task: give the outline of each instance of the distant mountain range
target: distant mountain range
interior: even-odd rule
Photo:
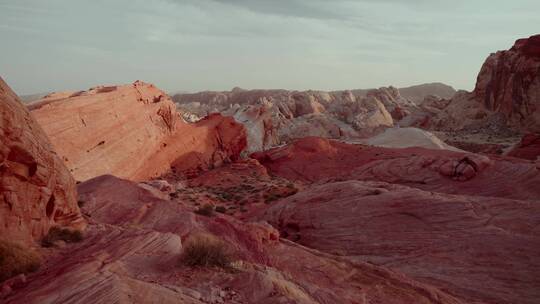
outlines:
[[[416,102],[420,102],[427,96],[431,95],[435,95],[441,98],[448,99],[452,97],[457,91],[451,86],[438,82],[434,82],[432,83],[428,83],[399,88],[400,95],[412,101]],[[353,94],[357,95],[364,96],[370,91],[374,89],[358,89],[352,90]]]

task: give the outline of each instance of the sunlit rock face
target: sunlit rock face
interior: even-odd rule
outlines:
[[[70,94],[53,94],[29,106],[33,115],[49,137],[53,145],[76,179],[81,181],[104,174],[110,174],[134,180],[143,180],[161,175],[172,168],[181,171],[203,169],[219,165],[237,158],[246,145],[245,129],[231,118],[213,115],[192,124],[185,122],[168,96],[153,85],[138,81],[130,85],[100,87]]]

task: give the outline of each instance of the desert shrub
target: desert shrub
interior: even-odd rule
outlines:
[[[234,196],[233,194],[226,192],[221,192],[223,193],[219,193],[221,194],[219,195],[221,199],[225,201],[229,201],[233,200]]]
[[[216,208],[215,206],[215,211],[221,213],[226,213],[226,209],[227,210],[224,206],[217,206]]]
[[[39,269],[41,262],[40,256],[35,252],[19,244],[7,241],[0,240],[0,282],[22,273],[27,273],[35,271]]]
[[[83,235],[81,231],[68,229],[55,226],[50,229],[47,235],[43,238],[41,242],[43,247],[49,247],[53,246],[55,242],[60,240],[69,243],[79,242],[83,239]]]
[[[199,234],[192,236],[186,241],[181,257],[181,263],[188,266],[213,267],[219,267],[224,268],[228,267],[233,260],[232,255],[225,242],[209,234]]]
[[[271,202],[279,199],[280,197],[278,195],[274,194],[269,194],[265,195],[265,203],[267,204],[271,203]]]
[[[213,206],[209,204],[205,204],[204,206],[200,207],[194,211],[196,212],[194,213],[198,213],[197,214],[210,217],[213,216],[214,208]]]

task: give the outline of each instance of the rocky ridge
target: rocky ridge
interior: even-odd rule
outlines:
[[[246,143],[245,129],[230,118],[223,117],[218,114],[212,115],[194,124],[190,124],[183,121],[169,97],[155,86],[137,81],[131,85],[95,87],[87,91],[52,94],[29,106],[33,116],[43,128],[57,151],[77,180],[82,181],[104,174],[113,174],[117,176],[134,180],[144,180],[161,175],[173,168],[179,171],[203,170],[238,158]]]
[[[233,117],[239,122],[245,125],[248,132],[248,152],[260,151],[299,138],[307,136],[318,136],[328,138],[353,139],[372,135],[394,125],[396,121],[408,115],[416,106],[414,102],[400,96],[399,91],[393,87],[387,87],[365,92],[341,91],[332,92],[314,91],[258,90],[244,90],[237,88],[229,92],[203,92],[192,94],[178,94],[173,97],[179,108],[188,113],[192,113],[197,118],[214,112]]]

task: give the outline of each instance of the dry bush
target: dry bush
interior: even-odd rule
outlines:
[[[210,204],[205,204],[204,206],[200,207],[194,212],[197,213],[197,214],[210,217],[213,216],[214,212],[214,207]]]
[[[190,237],[185,243],[181,257],[181,263],[188,266],[214,267],[227,268],[233,261],[233,256],[229,248],[225,242],[209,234],[197,234]]]
[[[35,271],[39,269],[41,262],[40,256],[35,252],[28,248],[16,243],[0,240],[0,282],[22,273],[27,273]]]
[[[41,242],[43,247],[49,247],[53,246],[55,242],[60,240],[69,243],[79,242],[84,239],[81,231],[58,227],[55,226],[50,229],[47,235],[43,238]]]
[[[217,206],[216,208],[215,206],[215,211],[221,213],[226,213],[227,209],[223,206]]]

